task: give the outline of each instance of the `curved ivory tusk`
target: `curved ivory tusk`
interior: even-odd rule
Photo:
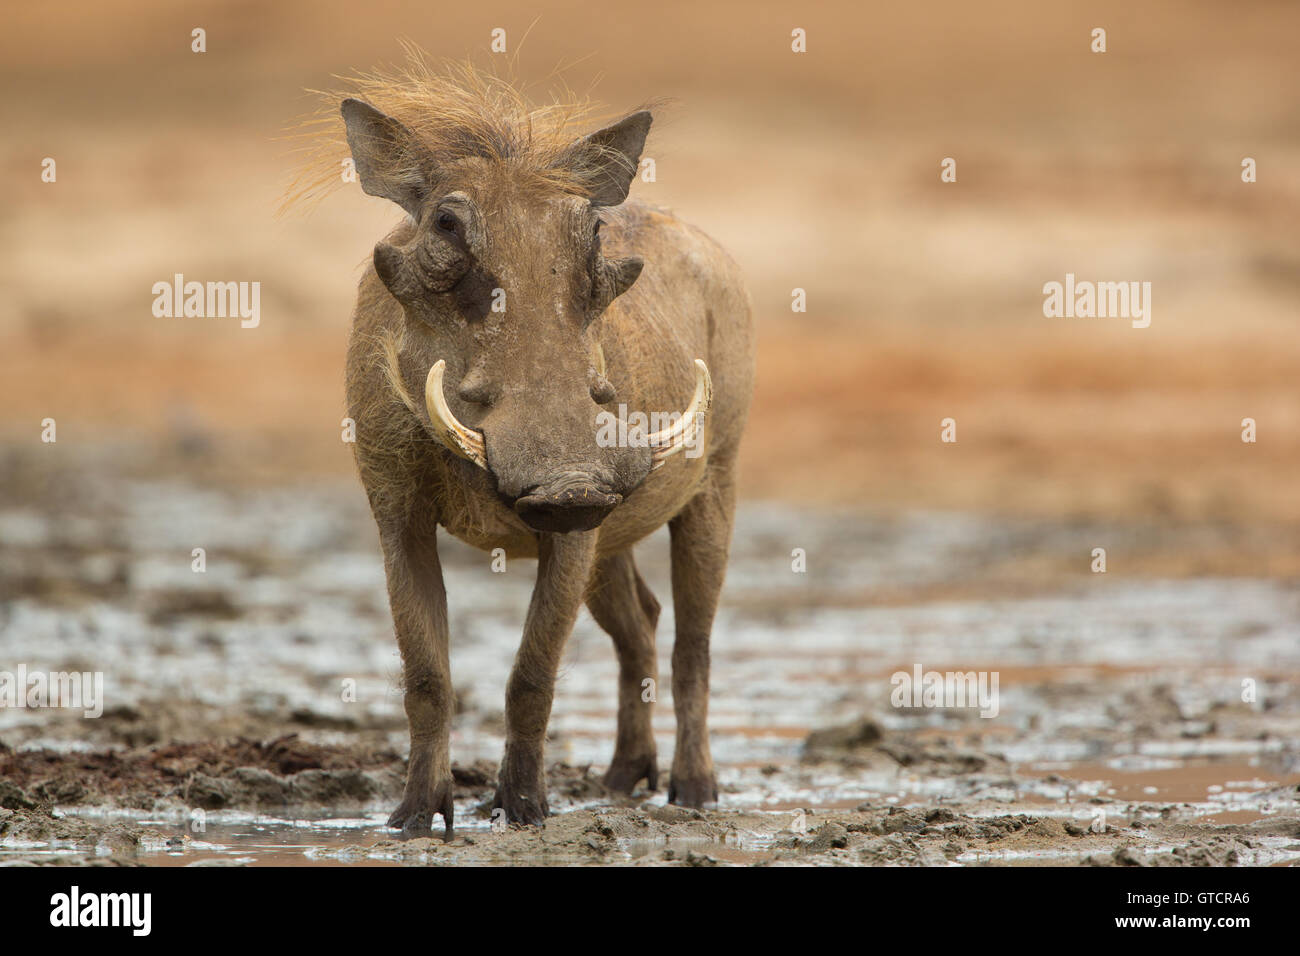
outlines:
[[[668,428],[648,436],[648,442],[652,449],[652,470],[658,469],[670,457],[695,444],[698,440],[713,400],[713,392],[710,374],[704,361],[696,358],[695,362],[697,379],[695,392],[689,406],[678,421]]]
[[[426,407],[435,436],[452,452],[488,471],[484,440],[480,433],[467,427],[457,420],[447,404],[443,391],[443,376],[446,361],[440,359],[432,366],[426,379],[425,394]]]

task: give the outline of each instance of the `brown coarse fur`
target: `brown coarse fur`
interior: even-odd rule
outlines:
[[[409,215],[379,244],[360,284],[347,366],[349,413],[356,423],[356,458],[383,546],[393,618],[403,661],[412,750],[405,797],[389,823],[423,831],[440,812],[452,829],[449,735],[452,707],[446,599],[435,540],[438,527],[481,549],[538,560],[537,579],[506,696],[507,742],[495,804],[512,823],[541,823],[547,813],[543,747],[560,654],[583,602],[613,639],[620,664],[618,733],[605,784],[626,793],[642,780],[655,789],[658,770],[651,724],[659,604],[636,570],[632,548],[658,527],[669,524],[676,627],[672,681],[678,735],[667,796],[692,807],[717,798],[706,723],[710,632],[725,571],[734,510],[735,462],[752,389],[754,351],[748,298],[736,264],[709,238],[670,213],[626,199],[650,123],[650,113],[638,111],[583,137],[569,128],[586,108],[561,102],[536,112],[509,86],[463,70],[437,77],[423,67],[398,77],[367,78],[341,108],[362,189],[399,204]],[[714,397],[697,445],[652,469],[652,449],[598,440],[600,416],[617,410],[679,413],[692,398],[697,358],[707,363]],[[480,459],[450,441],[425,402],[426,380],[437,363],[445,370],[441,398],[479,444]]]

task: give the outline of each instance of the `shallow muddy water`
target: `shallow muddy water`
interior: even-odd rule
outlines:
[[[104,716],[90,720],[66,709],[0,708],[8,787],[0,802],[0,860],[130,858],[153,865],[487,862],[1000,864],[1073,861],[1284,864],[1300,859],[1300,591],[1293,583],[1247,578],[1164,580],[1140,575],[1151,553],[1204,545],[1207,530],[1019,521],[968,515],[828,515],[760,505],[741,508],[726,595],[715,626],[711,720],[721,802],[701,815],[663,807],[664,790],[617,801],[602,792],[598,778],[613,749],[616,665],[610,642],[584,611],[566,653],[551,723],[552,817],[544,831],[494,832],[480,815],[503,744],[502,698],[536,564],[521,560],[494,574],[488,557],[443,537],[458,703],[452,758],[467,771],[457,798],[457,841],[400,841],[382,826],[400,791],[406,732],[379,551],[361,491],[351,484],[235,491],[175,482],[104,481],[55,486],[0,500],[0,670],[103,672]],[[968,707],[893,707],[891,674],[923,669],[997,674],[996,716]],[[663,606],[656,731],[665,778],[674,740],[668,669],[673,634],[665,534],[643,543],[637,559]],[[159,747],[236,740],[271,741],[289,734],[317,750],[288,758],[240,750],[158,757]],[[1090,573],[1091,548],[1108,548],[1108,573]],[[806,553],[806,572],[791,569],[794,549]],[[200,547],[207,569],[192,569]]]

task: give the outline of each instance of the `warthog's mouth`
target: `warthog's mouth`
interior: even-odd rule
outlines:
[[[454,415],[447,404],[443,390],[444,360],[440,359],[431,367],[426,380],[425,397],[428,414],[435,437],[452,452],[489,472],[485,443],[481,433],[464,425]],[[646,442],[652,450],[652,471],[662,466],[667,459],[688,448],[696,447],[713,399],[712,383],[705,361],[696,358],[696,387],[692,400],[684,413],[670,426],[647,436]]]
[[[555,494],[531,493],[519,498],[513,505],[514,510],[529,526],[538,531],[563,533],[587,531],[598,527],[608,515],[623,499],[620,494],[603,492],[594,488],[572,488]]]

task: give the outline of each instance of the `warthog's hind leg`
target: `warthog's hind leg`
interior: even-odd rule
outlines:
[[[717,787],[709,743],[707,723],[711,630],[726,570],[734,513],[734,462],[710,462],[709,475],[698,493],[670,523],[672,579],[675,623],[675,642],[672,657],[672,685],[676,722],[676,743],[668,793],[669,802],[694,808],[717,800]]]
[[[656,789],[658,774],[656,748],[652,730],[653,707],[658,680],[655,635],[660,605],[637,571],[632,552],[628,551],[602,558],[597,564],[586,603],[596,621],[613,639],[619,663],[619,699],[616,743],[612,760],[604,779],[607,788],[616,793],[631,793],[638,782],[645,779],[650,790]]]

